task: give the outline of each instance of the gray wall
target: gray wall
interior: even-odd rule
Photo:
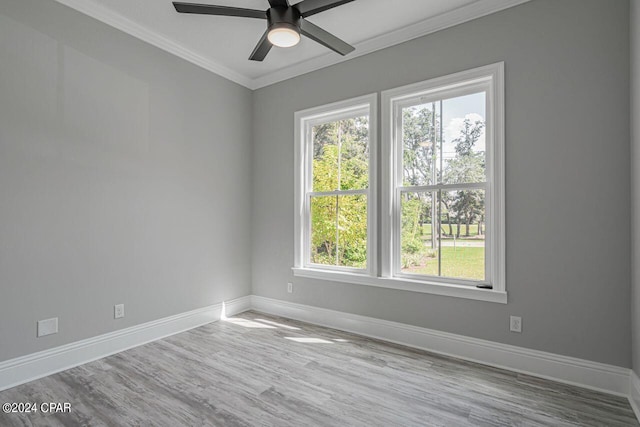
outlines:
[[[0,1],[0,255],[0,360],[6,359],[250,294],[250,219],[251,91],[232,83],[52,1],[26,0],[4,0]],[[59,316],[60,334],[36,339],[36,320]],[[125,303],[126,318],[113,320],[113,304]]]
[[[384,319],[627,367],[630,367],[630,248],[629,85],[629,2],[617,0],[538,0],[256,91],[254,97],[252,272],[253,294]],[[506,203],[507,275],[508,305],[292,277],[291,268],[293,261],[293,115],[295,111],[496,62],[506,62]],[[523,334],[508,332],[508,315],[523,315]],[[286,293],[286,281],[294,281],[294,294]]]
[[[631,92],[632,102],[631,110],[632,142],[632,211],[633,215],[632,222],[632,299],[632,335],[633,369],[640,376],[640,264],[639,260],[640,252],[640,122],[639,118],[640,112],[640,0],[631,0],[631,82],[632,88]]]
[[[623,366],[631,366],[629,286],[631,239],[624,226],[630,222],[629,117],[628,1],[612,0],[539,0],[362,57],[252,92],[58,4],[33,0],[3,0],[0,6],[0,274],[0,344],[0,361],[236,297],[253,293]],[[314,280],[293,278],[293,112],[498,61],[507,62],[507,284],[510,302],[505,305]],[[634,368],[640,371],[640,270],[634,274]],[[36,320],[59,316],[60,334],[35,339]],[[640,179],[634,174],[634,244],[640,244]],[[522,335],[508,333],[508,315],[523,315],[524,331]],[[113,321],[113,304],[126,303],[126,318]],[[640,131],[635,123],[635,165],[640,164]],[[295,293],[286,294],[286,281],[295,282]],[[639,21],[638,0],[634,0],[636,28]],[[638,85],[634,86],[634,101],[640,102]]]

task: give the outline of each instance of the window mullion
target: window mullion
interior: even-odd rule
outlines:
[[[363,189],[361,190],[343,190],[325,191],[317,192],[311,191],[306,194],[313,197],[322,196],[348,195],[368,195],[368,189]]]
[[[461,190],[459,191],[478,189],[485,189],[489,186],[487,182],[479,182],[475,183],[467,183],[445,184],[428,185],[414,186],[401,186],[397,187],[400,191],[405,192],[417,192],[436,191],[441,190],[448,191],[452,191]]]
[[[339,197],[340,196],[336,195],[336,203],[335,207],[336,211],[335,228],[336,230],[336,240],[335,249],[336,253],[335,258],[336,266],[339,266],[339,246],[340,242],[339,237],[340,239],[339,230],[339,219],[340,215],[339,206]]]

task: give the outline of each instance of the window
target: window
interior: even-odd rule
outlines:
[[[375,106],[376,96],[372,95],[296,113],[297,157],[299,161],[297,171],[299,221],[297,225],[296,252],[297,256],[296,265],[310,268],[357,273],[371,273],[375,265],[374,230],[375,192],[372,193],[375,164],[372,160],[375,155]]]
[[[296,275],[506,303],[504,252],[504,103],[503,63],[499,63],[382,92],[382,130],[380,187],[375,172],[375,97],[371,96],[296,113],[297,180]],[[379,248],[381,256],[377,262],[374,256]],[[380,213],[380,223],[375,222],[377,209]],[[381,232],[378,239],[375,232],[379,227]]]

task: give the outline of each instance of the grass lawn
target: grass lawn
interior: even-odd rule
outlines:
[[[485,249],[481,247],[442,247],[442,276],[478,280],[484,280],[484,253]],[[425,257],[420,266],[414,266],[401,270],[406,273],[423,274],[438,276],[438,256],[431,258]]]

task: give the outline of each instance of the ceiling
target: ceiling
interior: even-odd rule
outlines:
[[[299,45],[288,49],[274,48],[263,62],[248,61],[248,57],[266,28],[266,21],[246,18],[184,14],[177,13],[169,0],[55,0],[62,3],[224,77],[252,89],[258,88],[431,33],[482,16],[523,3],[527,0],[357,0],[313,16],[309,20],[356,47],[355,52],[343,57],[304,37]],[[269,7],[267,0],[182,0],[196,3],[215,4],[265,10]],[[293,5],[300,0],[290,0]]]

